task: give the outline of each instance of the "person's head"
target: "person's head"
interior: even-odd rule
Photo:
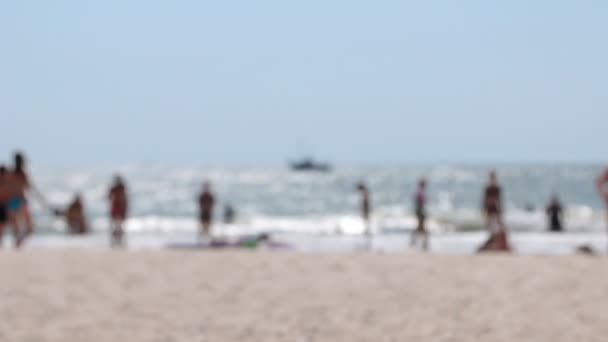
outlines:
[[[121,175],[120,174],[116,174],[114,177],[114,184],[117,185],[121,185],[123,184],[123,180]]]
[[[20,152],[18,151],[14,153],[14,167],[16,171],[23,171],[25,167],[25,157],[22,152]]]
[[[4,165],[0,165],[0,179],[4,179],[6,177],[7,173],[7,169]]]
[[[357,190],[361,192],[363,192],[367,191],[367,187],[365,183],[363,182],[359,182],[357,185]]]
[[[425,189],[427,184],[427,180],[425,178],[421,178],[418,183],[418,187],[421,189]]]
[[[73,202],[76,203],[81,203],[82,201],[82,196],[79,192],[75,194]]]
[[[202,190],[203,188],[203,192],[210,192],[211,190],[211,183],[207,180],[206,179],[203,183]]]
[[[490,184],[496,184],[497,182],[497,175],[496,170],[491,170],[489,173],[489,178]]]

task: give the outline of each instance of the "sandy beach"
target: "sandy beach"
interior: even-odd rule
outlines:
[[[69,250],[30,250],[20,253],[3,251],[0,256],[0,268],[3,272],[0,283],[0,341],[361,341],[605,341],[608,334],[608,272],[606,259],[580,256],[546,257],[496,255],[474,256],[445,256],[414,254],[375,254],[353,253],[317,254],[254,252],[139,251]]]

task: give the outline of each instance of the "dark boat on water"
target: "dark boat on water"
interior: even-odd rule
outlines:
[[[304,171],[327,172],[331,172],[331,166],[327,163],[322,163],[315,161],[311,158],[307,158],[301,160],[290,163],[291,171]]]

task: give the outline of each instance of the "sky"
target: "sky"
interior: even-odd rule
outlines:
[[[420,162],[565,161],[602,162],[608,159],[608,43],[608,1],[517,0],[503,1],[366,1],[356,0],[162,1],[148,0],[60,1],[2,1],[0,11],[0,153],[7,156],[16,148],[25,150],[31,159],[56,163],[146,162],[223,163],[280,162],[308,154],[336,162]]]

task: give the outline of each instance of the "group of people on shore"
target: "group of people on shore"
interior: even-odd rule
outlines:
[[[14,154],[12,168],[0,164],[0,247],[6,226],[11,226],[16,248],[20,248],[33,232],[34,226],[28,200],[32,196],[36,198],[42,206],[51,210],[56,216],[65,218],[69,234],[87,234],[90,230],[85,215],[83,200],[81,194],[76,194],[72,202],[64,209],[52,209],[47,200],[34,185],[26,170],[24,154],[18,152]],[[487,183],[483,190],[482,199],[482,209],[489,238],[479,247],[479,251],[511,251],[503,215],[502,190],[495,170],[491,170],[489,174]],[[129,204],[127,188],[121,175],[116,175],[108,192],[110,227],[110,244],[114,247],[124,246],[125,242],[124,224],[128,215]],[[427,179],[421,178],[418,183],[413,198],[414,213],[418,224],[411,234],[410,246],[415,247],[420,244],[423,250],[429,250],[429,235],[426,224],[427,218]],[[205,181],[197,199],[199,211],[200,237],[210,237],[215,203],[215,198],[209,181]],[[372,211],[371,191],[363,181],[356,186],[360,196],[360,209],[362,218],[365,224],[366,248],[371,249],[373,235],[370,222]],[[557,196],[554,195],[546,209],[550,231],[561,231],[563,227],[562,218],[564,209]],[[596,181],[597,191],[608,207],[608,169],[606,169]],[[235,213],[231,205],[227,205],[224,212],[225,223],[232,223]]]
[[[479,248],[478,252],[491,251],[512,251],[509,243],[506,225],[503,216],[502,190],[495,170],[491,170],[488,177],[488,181],[483,190],[481,207],[489,237]],[[415,248],[420,243],[423,250],[429,250],[429,235],[426,225],[428,215],[426,210],[427,198],[427,178],[420,178],[413,199],[414,214],[418,224],[411,234],[410,241],[410,247]],[[366,225],[367,247],[371,246],[371,226],[370,222],[371,210],[371,197],[369,187],[362,182],[357,186],[361,200],[361,212],[362,218]],[[563,231],[563,207],[557,195],[554,195],[546,209],[549,225],[549,231],[558,232]],[[608,168],[599,180],[597,186],[608,207],[608,190],[604,189],[608,181]]]

